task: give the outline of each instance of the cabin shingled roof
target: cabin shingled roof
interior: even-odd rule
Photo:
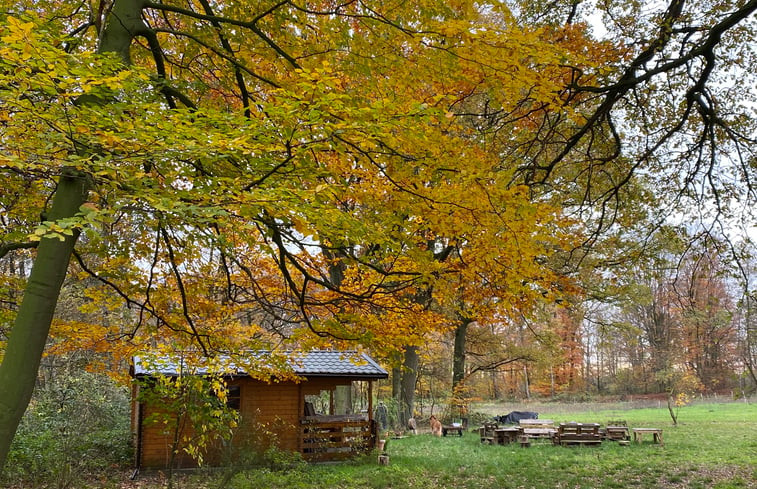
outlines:
[[[288,363],[294,373],[304,377],[342,377],[379,379],[388,377],[388,372],[366,353],[351,351],[316,350],[302,353],[290,352],[292,358]],[[140,357],[134,357],[133,372],[134,377],[140,376],[163,375],[174,376],[179,375],[180,368],[178,363],[169,359],[153,361],[148,364]],[[255,351],[249,354],[259,358],[264,357],[268,352]],[[235,370],[238,375],[247,375],[241,370],[230,366],[230,370]],[[201,375],[206,372],[200,369],[195,372]]]

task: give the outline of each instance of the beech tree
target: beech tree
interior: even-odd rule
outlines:
[[[146,342],[179,349],[192,346],[205,355],[249,348],[285,348],[356,344],[388,353],[403,344],[408,352],[423,342],[425,332],[447,327],[427,302],[454,284],[485,273],[500,282],[503,303],[528,304],[561,280],[537,258],[571,242],[561,231],[568,223],[557,206],[533,200],[525,187],[513,183],[513,167],[487,148],[492,138],[473,136],[464,116],[454,111],[461,100],[483,93],[512,117],[511,129],[529,125],[529,105],[560,110],[568,65],[592,74],[596,61],[593,42],[581,28],[550,30],[518,25],[505,5],[415,3],[388,5],[361,2],[301,4],[287,1],[253,6],[246,2],[158,2],[119,0],[112,2],[10,2],[4,5],[2,60],[2,162],[5,219],[1,257],[31,256],[34,264],[10,329],[0,373],[4,393],[0,415],[0,459],[4,459],[13,434],[31,394],[38,362],[47,338],[60,288],[69,268],[97,283],[85,292],[94,304],[122,301],[133,310],[133,322],[113,327],[56,322],[54,332],[75,346],[100,334],[128,339],[114,355],[127,356]]]

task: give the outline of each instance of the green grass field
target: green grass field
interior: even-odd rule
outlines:
[[[515,444],[503,446],[481,444],[477,432],[468,432],[462,437],[453,436],[438,438],[426,433],[389,440],[387,449],[390,459],[389,466],[378,465],[376,452],[356,460],[341,463],[309,465],[277,452],[268,459],[271,467],[239,470],[220,469],[177,474],[172,483],[174,489],[418,489],[600,488],[675,488],[686,489],[709,488],[757,488],[757,403],[717,403],[686,406],[679,411],[679,425],[674,427],[666,407],[655,404],[652,408],[630,409],[624,404],[573,404],[555,403],[529,404],[526,409],[539,411],[541,419],[549,418],[558,423],[572,421],[605,423],[609,420],[625,419],[631,427],[663,428],[665,446],[655,445],[648,436],[642,444],[619,445],[612,441],[593,447],[555,447],[548,441],[536,441],[527,449]],[[98,489],[163,489],[169,487],[164,473],[141,474],[135,481],[128,478],[132,471],[114,470],[95,475],[80,474],[75,483],[62,485],[54,480],[30,486],[27,482],[10,482],[9,488],[18,489],[56,487]],[[517,406],[499,403],[476,406],[476,411],[488,415],[506,413]]]
[[[390,466],[378,466],[376,454],[348,463],[299,467],[293,470],[256,470],[237,474],[226,487],[238,489],[267,488],[391,488],[396,489],[449,488],[492,489],[523,488],[757,488],[757,404],[730,403],[726,404],[704,404],[682,408],[679,413],[679,426],[673,427],[666,408],[559,413],[559,409],[540,417],[562,422],[570,421],[606,423],[609,419],[625,419],[631,427],[655,427],[664,429],[665,446],[654,445],[649,438],[639,445],[621,446],[613,442],[605,442],[599,447],[561,447],[539,441],[524,449],[518,445],[494,446],[481,444],[477,434],[468,432],[462,437],[437,438],[425,433],[388,442],[387,452],[390,456]]]

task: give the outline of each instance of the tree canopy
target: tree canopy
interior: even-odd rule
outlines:
[[[0,464],[28,400],[51,323],[60,348],[102,348],[117,360],[149,345],[204,354],[262,348],[275,350],[355,344],[385,354],[422,344],[430,332],[452,329],[460,316],[497,319],[527,314],[535,304],[580,292],[574,271],[580,263],[607,264],[631,231],[635,236],[696,204],[715,215],[702,220],[709,226],[736,218],[736,206],[753,202],[754,95],[750,86],[756,2],[713,1],[710,9],[676,0],[666,6],[604,3],[595,7],[608,32],[599,38],[586,21],[591,13],[581,2],[451,2],[131,0],[3,1],[0,40],[0,174],[3,186],[0,249],[5,347],[0,383],[11,394],[0,400]],[[65,277],[76,280],[80,311],[54,311]]]

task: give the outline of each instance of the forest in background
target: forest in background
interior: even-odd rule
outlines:
[[[755,393],[755,331],[754,300],[744,293],[715,250],[688,249],[682,256],[671,255],[625,277],[609,278],[618,294],[601,300],[587,298],[569,305],[540,307],[533,317],[507,324],[470,324],[465,332],[465,368],[460,385],[466,396],[485,399],[532,398],[584,399],[599,396],[631,397],[642,394],[698,395],[723,393],[737,398]],[[454,335],[442,335],[428,345],[422,366],[421,383],[426,391],[453,395]]]

